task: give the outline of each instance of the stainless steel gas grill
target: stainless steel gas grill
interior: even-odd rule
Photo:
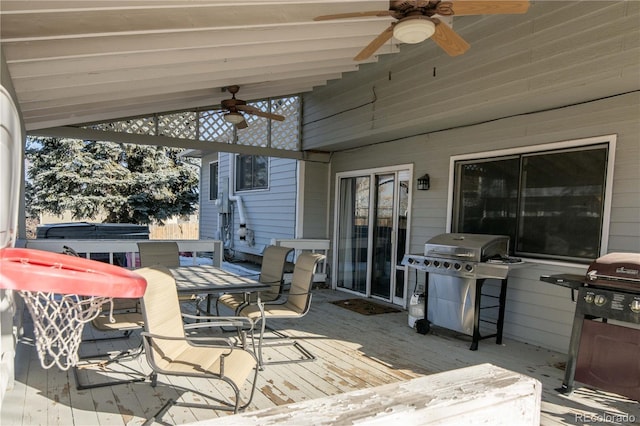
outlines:
[[[424,254],[407,254],[403,259],[402,264],[420,271],[427,273],[425,293],[425,308],[426,332],[431,324],[460,332],[472,336],[471,350],[477,350],[479,340],[496,336],[496,343],[501,344],[504,319],[504,311],[506,299],[507,278],[510,264],[520,259],[508,258],[509,236],[454,233],[446,233],[434,237],[425,244]],[[484,281],[491,278],[501,280],[500,294],[496,296],[482,293]],[[495,333],[482,336],[480,330],[480,322],[495,324]],[[490,319],[479,314],[486,309],[498,309],[497,315]],[[481,306],[482,298],[497,300],[490,305]]]
[[[586,276],[563,274],[539,277],[543,281],[567,287],[578,292],[564,381],[559,391],[570,394],[573,390],[575,380],[640,401],[640,362],[638,361],[640,352],[640,330],[630,324],[640,325],[640,254],[632,253],[611,253],[594,260],[589,266]]]

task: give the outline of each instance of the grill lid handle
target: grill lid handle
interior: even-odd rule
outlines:
[[[473,258],[475,255],[472,253],[459,253],[443,252],[435,250],[429,250],[429,255],[442,256],[452,256],[462,258]]]

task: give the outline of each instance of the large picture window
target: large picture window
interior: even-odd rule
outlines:
[[[243,191],[261,189],[267,189],[269,180],[268,171],[268,157],[264,156],[244,155],[236,155],[235,180],[236,191]]]
[[[609,149],[609,143],[535,152],[526,152],[498,157],[466,159],[454,162],[454,195],[452,232],[478,233],[510,236],[510,250],[512,254],[524,257],[588,262],[599,256],[602,242]]]

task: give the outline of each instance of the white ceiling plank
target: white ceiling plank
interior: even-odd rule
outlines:
[[[219,91],[211,91],[210,96],[195,95],[178,98],[167,96],[152,96],[141,98],[136,98],[135,102],[124,104],[121,99],[73,105],[64,107],[54,107],[47,109],[27,110],[24,114],[25,125],[28,130],[62,125],[68,122],[70,117],[74,117],[74,123],[86,123],[90,122],[114,120],[119,118],[152,114],[158,112],[165,112],[178,111],[195,108],[217,109],[221,100],[229,98],[229,93],[223,93]],[[311,77],[292,78],[285,88],[277,84],[246,86],[241,87],[242,98],[251,99],[258,99],[258,94],[262,97],[278,97],[286,95],[291,95],[310,90],[314,87],[326,84],[326,81],[341,78],[341,73],[324,74],[318,79],[312,82]],[[102,112],[104,118],[99,118]]]
[[[86,123],[108,121],[129,117],[150,115],[159,112],[165,112],[178,111],[195,108],[218,109],[211,104],[214,97],[195,97],[168,101],[159,100],[151,102],[139,103],[135,105],[125,105],[120,101],[98,103],[89,108],[85,105],[81,107],[61,109],[57,108],[50,111],[45,111],[43,115],[25,116],[26,131],[64,125],[69,122],[70,117],[74,118],[74,123]],[[328,74],[316,84],[304,85],[295,85],[290,89],[282,89],[277,86],[273,86],[268,89],[261,89],[259,93],[269,95],[265,97],[279,97],[291,90],[291,94],[308,91],[314,87],[325,84],[327,80],[340,78],[341,74]],[[228,93],[218,99],[217,104],[219,104],[219,99],[228,98]],[[257,95],[249,93],[247,99]],[[37,114],[41,111],[33,111]]]
[[[108,54],[101,56],[65,58],[44,58],[40,60],[14,61],[8,63],[13,79],[58,75],[82,72],[86,73],[174,65],[179,64],[185,66],[193,64],[222,60],[231,60],[241,58],[263,58],[275,55],[295,55],[316,52],[320,55],[325,55],[332,51],[340,51],[346,49],[361,49],[371,40],[371,36],[367,35],[362,37],[336,38],[327,39],[255,44],[251,45],[210,47],[182,49],[171,51],[160,51],[117,54]],[[399,50],[396,43],[390,43],[382,48],[377,54],[395,53]]]
[[[150,34],[89,35],[74,38],[36,41],[13,41],[3,38],[3,48],[8,61],[48,58],[67,58],[89,56],[100,56],[108,54],[171,51],[177,49],[192,49],[198,47],[216,47],[252,44],[283,43],[287,42],[324,39],[343,39],[347,37],[376,36],[388,26],[388,22],[380,21],[349,21],[337,23],[311,23],[276,26],[259,26],[233,31],[226,29],[205,29],[196,31],[166,32],[158,32]]]
[[[57,97],[61,97],[80,92],[97,95],[113,92],[127,92],[131,98],[140,93],[171,93],[186,90],[206,89],[227,86],[250,80],[270,81],[320,73],[353,71],[357,70],[358,64],[344,64],[344,60],[335,63],[327,62],[293,64],[285,66],[258,67],[251,69],[236,70],[233,74],[228,72],[216,73],[206,73],[190,75],[188,79],[177,79],[149,78],[142,81],[134,81],[108,82],[97,84],[81,86],[75,86],[71,84],[60,87],[33,90],[28,87],[16,86],[21,103],[36,100],[53,99]]]
[[[176,109],[184,110],[194,107],[209,107],[228,97],[220,88],[234,84],[242,85],[241,99],[254,100],[309,91],[358,68],[360,63],[375,62],[380,55],[398,53],[398,43],[392,39],[367,61],[357,62],[351,59],[394,20],[390,17],[375,17],[329,21],[312,21],[318,15],[389,9],[389,1],[349,0],[253,0],[246,2],[227,0],[106,0],[32,1],[0,0],[0,40],[2,50],[28,129],[116,119],[123,115],[136,115]]]
[[[57,98],[46,102],[40,101],[22,104],[24,112],[32,116],[46,114],[40,111],[50,109],[49,113],[57,110],[74,108],[79,111],[88,108],[92,105],[106,105],[110,103],[118,103],[122,106],[125,101],[134,102],[138,105],[151,104],[157,104],[171,102],[179,106],[171,109],[188,109],[189,102],[199,100],[195,107],[219,105],[221,100],[229,97],[228,92],[219,87],[206,90],[197,90],[176,92],[167,94],[160,94],[154,93],[144,96],[137,96],[134,101],[126,93],[118,92],[107,93],[100,97],[85,95],[74,97]],[[328,74],[313,75],[266,82],[251,82],[245,81],[241,86],[241,98],[248,101],[262,99],[271,96],[278,96],[271,93],[276,92],[283,95],[297,94],[314,87],[326,84],[327,79],[340,78],[341,73],[332,73]],[[154,112],[168,111],[158,108]]]
[[[232,77],[247,72],[255,72],[259,69],[269,72],[283,72],[289,69],[293,71],[301,69],[308,69],[338,66],[352,66],[358,64],[353,62],[353,56],[358,53],[358,49],[347,49],[340,51],[332,51],[328,53],[311,52],[295,55],[276,55],[259,59],[247,58],[224,61],[207,62],[185,66],[181,65],[165,66],[161,68],[144,68],[132,70],[122,70],[105,72],[79,73],[71,73],[64,75],[47,76],[30,78],[14,78],[14,86],[25,93],[57,88],[89,86],[94,85],[127,84],[141,83],[143,88],[145,84],[162,84],[161,80],[168,78],[181,78],[188,81],[207,81],[218,76],[225,75]],[[367,60],[359,62],[359,64],[373,62],[376,58],[371,58]]]
[[[182,3],[147,5],[137,5],[133,2],[123,7],[110,7],[74,9],[50,9],[32,10],[23,12],[13,11],[2,15],[3,31],[8,39],[35,40],[95,33],[102,34],[129,32],[137,32],[213,28],[243,29],[252,26],[282,25],[294,22],[313,22],[314,17],[331,13],[342,13],[362,10],[362,5],[345,2],[329,4],[317,3],[259,4],[248,2],[235,2],[232,7],[227,3]],[[385,5],[383,11],[389,8]]]

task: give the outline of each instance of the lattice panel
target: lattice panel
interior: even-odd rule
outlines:
[[[234,130],[233,125],[225,121],[222,112],[218,111],[201,111],[199,114],[199,140],[229,143],[233,143],[234,139]]]
[[[262,147],[268,147],[269,120],[268,119],[244,113],[244,116],[249,128],[238,130],[237,135],[238,135],[237,144]],[[269,101],[260,101],[258,102],[248,102],[248,104],[257,108],[263,111],[269,111]]]
[[[226,143],[235,143],[248,146],[265,147],[295,151],[300,149],[300,131],[299,127],[300,105],[300,98],[296,96],[252,102],[248,104],[265,111],[272,112],[286,117],[285,121],[281,122],[244,113],[248,128],[236,131],[233,125],[224,120],[224,111],[219,110],[197,111],[188,111],[177,113],[144,117],[92,125],[86,127],[99,130],[146,135],[156,135],[177,138]]]
[[[163,115],[158,115],[158,135],[163,136],[186,139],[196,139],[197,113],[188,111],[179,113]]]
[[[288,150],[300,150],[299,141],[300,136],[299,125],[300,99],[298,96],[271,100],[271,104],[273,113],[282,115],[286,117],[285,121],[281,122],[272,120],[271,133],[271,147],[274,148]]]
[[[107,131],[154,136],[156,127],[155,124],[155,117],[151,116],[113,122],[102,123],[86,127],[93,129]]]

